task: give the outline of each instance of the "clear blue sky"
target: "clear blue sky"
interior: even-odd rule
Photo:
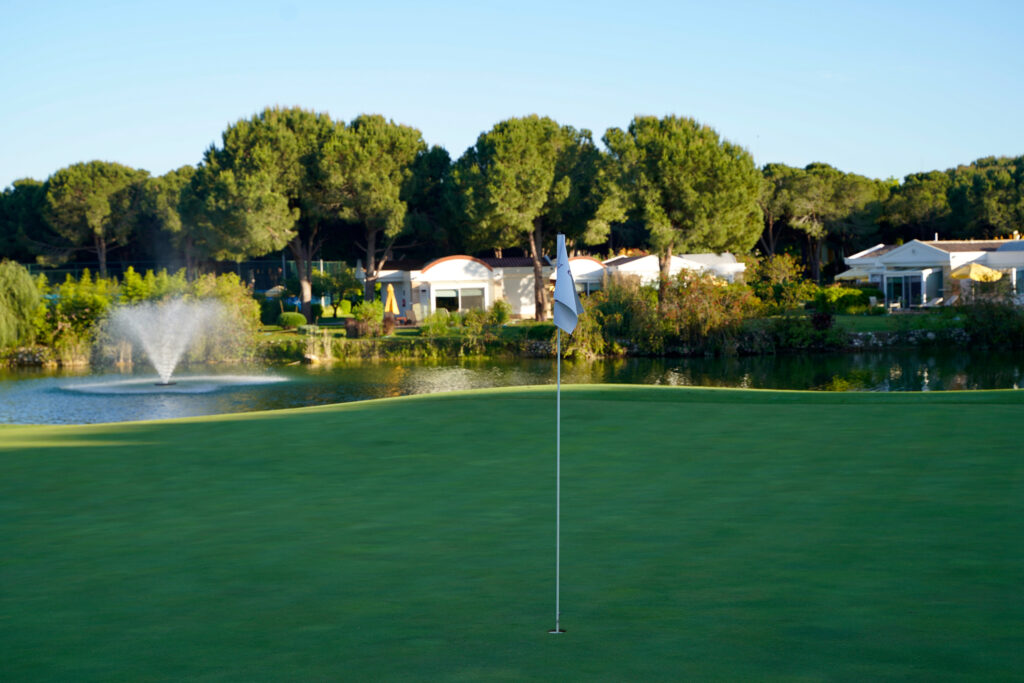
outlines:
[[[408,2],[135,2],[50,2],[3,0],[0,20],[0,188],[21,177],[44,178],[64,165],[92,159],[111,160],[159,174],[197,161],[228,124],[273,104],[323,111],[346,122],[361,113],[378,113],[420,129],[428,143],[442,145],[455,159],[484,131],[503,118],[537,113],[601,136],[609,126],[626,127],[634,114],[693,116],[749,150],[758,164],[827,162],[844,170],[880,178],[954,166],[987,155],[1024,155],[1024,2],[890,2],[672,2],[630,1]]]

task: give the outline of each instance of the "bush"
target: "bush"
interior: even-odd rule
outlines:
[[[282,301],[277,298],[259,298],[260,314],[260,322],[264,325],[276,325],[280,316],[284,312]]]
[[[0,263],[0,348],[33,342],[37,332],[36,319],[39,313],[42,299],[38,286],[26,268],[14,262],[5,260]]]
[[[508,322],[511,317],[512,308],[510,303],[504,299],[499,299],[494,301],[489,312],[488,319],[488,324],[495,326],[500,326]]]
[[[672,340],[701,350],[720,352],[734,347],[744,319],[757,315],[761,304],[749,288],[742,285],[729,284],[711,275],[683,269],[666,290],[661,312],[666,334]]]
[[[294,312],[284,312],[279,315],[277,324],[286,329],[293,328],[297,329],[298,327],[306,325],[307,321],[303,314]]]
[[[360,334],[364,334],[372,336],[380,336],[383,331],[383,303],[379,299],[374,301],[364,301],[357,304],[353,310],[353,314],[360,327]]]
[[[322,305],[314,302],[310,304],[311,315],[310,313],[311,318],[315,321],[323,317],[323,310],[324,310]]]
[[[488,318],[488,313],[482,310],[470,310],[463,313],[461,321],[463,331],[467,336],[474,337],[482,335],[485,323]]]
[[[851,313],[854,308],[868,306],[870,302],[869,296],[864,290],[857,288],[847,288],[837,285],[822,288],[815,299],[815,309],[818,313],[839,314]]]
[[[994,348],[1024,348],[1024,312],[1011,303],[988,300],[975,300],[974,302],[961,308],[965,319],[964,328],[970,336],[972,343],[982,346]]]
[[[445,309],[439,309],[426,317],[420,325],[420,335],[427,337],[438,337],[450,334],[450,317],[449,312]]]
[[[659,352],[664,346],[664,328],[657,313],[657,291],[655,287],[641,285],[638,278],[630,277],[613,277],[606,288],[590,295],[586,307],[600,313],[600,320],[605,341],[610,345],[621,341],[632,342],[647,352]]]

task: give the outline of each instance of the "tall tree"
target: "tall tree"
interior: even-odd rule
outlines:
[[[107,254],[113,248],[127,243],[131,239],[133,225],[131,214],[142,182],[148,175],[147,171],[137,170],[114,162],[92,161],[72,165],[58,171],[49,178],[46,185],[44,216],[60,241],[50,245],[59,261],[65,259],[75,251],[84,250],[96,253],[101,278],[107,276]]]
[[[431,154],[417,129],[395,123],[378,115],[362,115],[353,120],[348,127],[336,129],[323,145],[318,156],[317,179],[311,198],[318,216],[335,218],[357,226],[364,241],[360,246],[364,254],[364,292],[366,300],[372,300],[380,263],[380,256],[386,256],[395,241],[408,227],[406,200],[413,167],[419,157]]]
[[[986,239],[1011,234],[1024,228],[1024,156],[1012,158],[1002,157],[987,157],[957,168],[952,173],[952,186],[950,190],[950,202],[955,221],[962,226],[966,237]]]
[[[691,251],[749,251],[764,229],[758,201],[763,178],[749,153],[739,146],[720,138],[716,131],[692,119],[672,116],[661,118],[642,116],[634,118],[626,132],[614,127],[607,131],[603,139],[619,167],[619,181],[633,211],[644,220],[648,230],[650,246],[658,252],[661,271],[659,301],[664,302],[673,253]]]
[[[322,177],[319,161],[323,146],[334,134],[335,125],[326,115],[295,108],[269,108],[254,117],[231,124],[222,136],[222,146],[208,148],[191,187],[201,209],[195,212],[197,229],[215,258],[240,260],[288,247],[296,261],[303,311],[309,318],[311,295],[311,263],[322,243],[320,232],[323,215],[316,197]]]
[[[800,170],[783,164],[773,163],[763,167],[762,172],[764,180],[761,186],[758,201],[764,220],[764,229],[759,239],[762,250],[766,256],[770,257],[775,255],[778,240],[781,227],[792,214],[792,193],[791,180]]]
[[[545,284],[542,272],[545,250],[557,229],[569,238],[597,244],[606,238],[605,223],[593,223],[599,203],[594,181],[599,170],[600,155],[589,131],[559,125],[550,118],[533,115],[504,120],[479,137],[475,144],[458,161],[453,176],[462,198],[468,223],[472,230],[466,242],[477,249],[523,246],[531,258],[534,270],[535,318],[545,320],[547,307]]]
[[[46,192],[44,183],[30,178],[16,180],[0,194],[0,256],[16,260],[28,261],[37,252],[34,247],[41,248],[48,242],[47,237],[52,236],[43,216]]]
[[[885,222],[900,231],[902,237],[909,239],[930,239],[937,233],[948,238],[952,236],[952,213],[948,197],[952,184],[952,180],[949,174],[941,171],[932,171],[907,175],[899,186],[895,188],[885,203],[883,214]]]
[[[407,204],[407,233],[413,243],[406,248],[415,250],[421,253],[458,253],[458,236],[453,224],[452,184],[451,179],[452,163],[448,152],[440,146],[431,146],[429,150],[419,154],[413,164],[410,177],[403,194]]]
[[[877,230],[883,203],[889,191],[885,181],[877,181],[855,174],[847,174],[827,164],[813,163],[793,174],[788,181],[791,195],[791,225],[806,236],[805,254],[811,277],[817,281],[821,280],[822,252],[828,237],[842,250],[849,243],[860,240]]]
[[[158,252],[158,256],[167,258],[166,250],[177,252],[184,263],[188,277],[193,279],[197,274],[197,261],[199,254],[196,243],[197,233],[192,222],[185,215],[184,207],[189,198],[190,186],[197,169],[193,166],[184,166],[157,177],[148,178],[142,185],[135,212],[136,232],[146,240],[150,249]]]
[[[879,231],[879,224],[882,218],[884,204],[895,181],[876,180],[858,174],[844,173],[838,179],[833,188],[831,211],[825,216],[830,246],[837,254],[848,254],[861,249],[876,241]]]

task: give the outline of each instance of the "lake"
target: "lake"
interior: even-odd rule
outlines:
[[[379,362],[339,363],[329,366],[291,366],[267,368],[196,368],[182,370],[174,375],[179,384],[169,387],[154,387],[155,373],[140,368],[137,373],[99,375],[39,370],[0,370],[0,423],[72,424],[170,418],[298,407],[406,395],[502,386],[554,384],[555,368],[553,360],[524,359],[511,361],[466,360],[459,362]],[[684,359],[625,359],[562,363],[563,383],[619,383],[840,391],[932,391],[994,389],[1015,389],[1024,384],[1024,353],[902,350],[879,352]]]

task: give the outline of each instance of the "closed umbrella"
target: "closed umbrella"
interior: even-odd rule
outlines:
[[[397,315],[400,313],[394,292],[393,284],[387,284],[387,290],[386,301],[384,309],[384,313],[390,313]]]
[[[951,278],[963,280],[965,279],[979,282],[994,282],[999,280],[1003,275],[1003,273],[978,263],[972,262],[951,271]]]
[[[383,319],[384,333],[390,335],[394,330],[396,322],[396,317],[399,313],[399,311],[394,293],[393,285],[389,283],[387,286],[387,292]]]

